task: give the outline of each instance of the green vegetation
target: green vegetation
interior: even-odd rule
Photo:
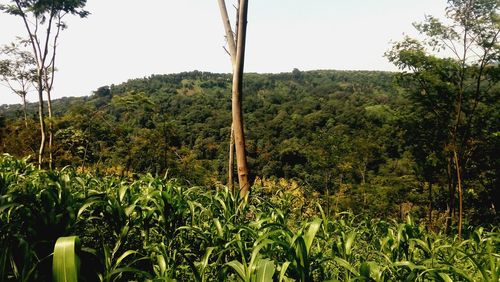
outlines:
[[[427,232],[423,226],[408,217],[405,223],[354,216],[349,213],[336,213],[328,217],[318,203],[310,203],[308,211],[294,208],[296,189],[284,189],[277,186],[254,187],[252,197],[242,201],[224,188],[186,187],[175,182],[146,175],[132,181],[110,176],[98,178],[88,174],[79,174],[68,168],[47,172],[4,154],[0,162],[0,223],[2,227],[0,235],[0,278],[4,281],[49,281],[51,273],[52,248],[60,236],[78,235],[81,240],[81,273],[87,281],[126,281],[130,279],[156,281],[322,281],[326,280],[401,281],[498,281],[500,273],[500,257],[498,253],[500,238],[499,229],[465,228],[464,241],[438,233]]]
[[[84,18],[90,14],[85,10],[86,0],[64,0],[52,1],[12,0],[0,3],[0,12],[8,15],[17,17],[24,28],[24,36],[16,38],[16,43],[0,48],[0,81],[23,99],[24,105],[26,96],[31,86],[36,90],[38,98],[38,109],[40,140],[38,155],[39,168],[43,168],[44,156],[48,153],[48,167],[53,169],[53,137],[54,133],[52,107],[52,91],[55,79],[56,61],[61,31],[67,29],[66,18],[71,15]],[[44,113],[47,108],[47,115]]]
[[[316,71],[304,72],[295,69],[293,73],[273,74],[246,74],[243,106],[245,118],[247,151],[252,183],[257,179],[296,181],[305,190],[308,198],[318,193],[327,213],[350,210],[358,215],[363,214],[382,218],[403,219],[409,210],[419,219],[429,215],[429,187],[431,192],[433,228],[444,227],[450,206],[449,179],[438,153],[445,149],[445,145],[432,147],[434,154],[428,154],[425,146],[435,144],[428,134],[444,132],[432,120],[426,119],[422,122],[417,117],[407,92],[395,83],[398,74],[382,72]],[[195,72],[167,75],[154,75],[148,78],[131,80],[122,84],[99,88],[91,97],[59,99],[53,102],[55,121],[54,159],[57,167],[72,166],[81,171],[89,171],[97,175],[114,174],[120,176],[149,173],[162,177],[166,175],[187,181],[192,185],[215,185],[226,184],[230,126],[230,75]],[[496,117],[500,114],[500,104],[490,96],[490,103],[479,104],[485,114],[475,121],[475,140],[480,141],[467,165],[474,168],[465,175],[464,208],[467,221],[474,225],[500,222],[495,207],[499,207],[497,160],[493,158],[499,140],[494,133],[500,130]],[[22,108],[17,105],[4,110],[5,122],[0,133],[0,150],[21,158],[27,155],[36,156],[38,145],[35,120],[29,118],[27,130],[22,120]],[[29,117],[34,118],[35,106],[31,103],[28,107]],[[434,167],[434,173],[428,181],[428,170]],[[433,130],[424,135],[423,129]],[[427,168],[421,165],[426,159]]]
[[[500,109],[499,0],[448,1],[445,22],[431,16],[414,25],[426,40],[408,38],[396,43],[385,55],[402,72],[354,71],[315,71],[267,74],[243,74],[243,66],[247,0],[240,1],[237,33],[232,32],[224,1],[219,0],[234,75],[195,71],[130,80],[122,84],[100,87],[89,97],[51,100],[58,32],[66,26],[60,19],[68,13],[86,17],[85,1],[14,1],[9,5],[0,5],[0,11],[22,17],[31,39],[1,48],[0,77],[23,99],[32,83],[36,86],[40,103],[0,107],[0,232],[0,281],[283,281],[500,281],[499,185]],[[29,52],[21,50],[24,42],[31,42],[37,69],[33,72]],[[44,50],[36,34],[45,29]],[[234,183],[234,149],[239,186]]]

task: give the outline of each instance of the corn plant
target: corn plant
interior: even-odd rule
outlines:
[[[262,258],[259,252],[264,247],[272,242],[266,239],[259,243],[253,248],[251,256],[249,261],[247,262],[244,255],[242,257],[243,261],[242,262],[234,260],[227,263],[226,265],[232,268],[237,274],[242,281],[247,282],[256,282],[261,281],[265,282],[272,281],[276,270],[274,261],[270,260],[271,259]]]
[[[26,160],[17,160],[9,156],[2,156],[0,160],[0,281],[49,281],[52,277],[51,259],[53,255],[52,247],[60,236],[79,236],[82,246],[80,254],[82,274],[87,280],[118,281],[390,281],[498,281],[500,274],[500,234],[497,229],[469,228],[462,241],[457,237],[426,231],[424,227],[410,217],[404,222],[358,217],[347,211],[327,216],[317,204],[317,218],[304,216],[288,206],[292,199],[262,193],[257,186],[252,198],[241,199],[225,187],[187,187],[174,180],[161,179],[146,175],[129,179],[112,176],[96,177],[90,174],[78,174],[69,168],[49,172],[37,169]]]

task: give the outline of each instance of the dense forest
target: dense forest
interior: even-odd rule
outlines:
[[[400,86],[401,76],[394,73],[358,71],[302,71],[295,69],[292,73],[270,74],[247,74],[244,86],[245,94],[243,104],[247,137],[247,148],[253,183],[282,180],[297,182],[308,198],[317,195],[331,212],[349,210],[378,217],[401,218],[409,211],[420,218],[428,217],[429,207],[434,210],[431,219],[442,227],[449,212],[449,185],[444,154],[446,143],[429,137],[443,130],[439,120],[421,120],[408,92]],[[195,71],[169,75],[156,75],[141,79],[134,79],[122,84],[99,87],[91,97],[58,99],[53,102],[55,117],[55,159],[57,168],[72,165],[84,172],[88,171],[101,175],[112,173],[132,177],[137,174],[168,175],[188,182],[192,185],[226,185],[227,165],[230,131],[230,75]],[[474,141],[478,146],[472,151],[466,177],[465,207],[467,219],[474,223],[498,222],[498,162],[494,149],[498,148],[499,110],[498,100],[492,97],[491,104],[481,104],[482,116],[478,117]],[[30,103],[28,125],[24,125],[21,106],[2,106],[1,150],[19,157],[36,154],[39,139],[36,129],[36,107]],[[434,172],[431,183],[425,173],[431,167]]]

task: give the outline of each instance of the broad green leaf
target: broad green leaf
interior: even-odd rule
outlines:
[[[246,273],[245,268],[242,263],[239,262],[234,260],[225,264],[227,265],[233,269],[243,281],[248,281],[248,279],[246,277]]]
[[[307,251],[309,253],[314,239],[321,225],[322,221],[321,219],[315,219],[310,225],[308,230],[304,236],[304,239]]]
[[[259,260],[257,267],[256,276],[256,282],[272,282],[275,271],[275,266],[274,261],[267,259],[261,259],[263,260]]]
[[[352,247],[356,237],[356,233],[354,230],[347,235],[347,239],[345,240],[345,244],[344,248],[345,250],[345,254],[348,256],[350,256],[352,252]]]
[[[307,248],[305,244],[305,242],[302,236],[299,236],[295,241],[295,246],[296,258],[298,259],[298,263],[303,267],[308,267],[309,262],[308,259],[308,255]]]
[[[70,237],[60,237],[56,242],[54,247],[53,262],[53,278],[55,282],[77,282],[78,280],[80,264],[79,258],[77,254],[80,248],[80,242],[78,236],[72,236]]]

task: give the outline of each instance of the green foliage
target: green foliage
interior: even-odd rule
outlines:
[[[39,18],[42,22],[45,21],[47,17],[53,16],[57,12],[61,12],[65,14],[70,14],[77,15],[83,18],[87,16],[89,12],[83,9],[86,4],[86,0],[58,0],[54,1],[44,0],[12,0],[13,4],[4,4],[0,5],[0,11],[4,11],[5,13],[18,16],[23,14],[27,12],[32,13],[35,17]]]
[[[51,279],[52,248],[59,237],[72,235],[81,238],[81,279],[107,281],[326,281],[368,280],[374,281],[497,281],[500,269],[500,235],[497,229],[468,228],[463,240],[438,233],[430,233],[410,217],[403,223],[358,217],[348,213],[336,213],[331,216],[325,214],[321,205],[317,205],[316,217],[302,221],[298,220],[300,211],[282,212],[280,207],[287,207],[285,202],[273,202],[265,196],[265,187],[255,187],[252,199],[239,199],[226,188],[186,187],[175,182],[144,175],[134,180],[124,180],[112,176],[98,177],[88,174],[78,174],[66,169],[49,173],[35,169],[32,165],[5,155],[0,162],[1,193],[0,198],[0,247],[0,281],[47,281]],[[54,260],[59,256],[56,245]]]
[[[78,255],[80,244],[78,237],[74,236],[70,237],[62,237],[57,240],[54,247],[53,260],[53,277],[54,281],[59,282],[77,282],[79,277],[80,261]]]
[[[499,26],[499,1],[493,0],[458,1],[449,1],[445,21],[428,15],[423,23],[414,24],[415,28],[424,36],[425,40],[407,38],[394,44],[392,49],[385,56],[401,70],[399,84],[407,90],[407,97],[410,103],[408,109],[402,112],[401,119],[406,143],[415,160],[415,171],[417,176],[429,185],[429,190],[433,183],[447,184],[449,192],[449,213],[448,226],[454,209],[458,209],[459,234],[460,233],[464,207],[471,208],[469,219],[493,213],[485,208],[477,214],[478,207],[468,204],[471,198],[477,198],[472,191],[483,190],[489,191],[498,190],[493,187],[499,183],[496,177],[488,177],[496,171],[497,164],[482,157],[484,152],[490,152],[492,147],[498,145],[489,138],[499,125],[497,117],[498,113],[499,76],[489,74],[498,72],[500,49],[498,45]],[[492,207],[498,204],[498,200],[485,200],[484,206]],[[429,191],[429,203],[432,208],[432,191]],[[493,222],[498,221],[498,215],[493,215]],[[470,187],[472,193],[468,193]]]
[[[423,217],[428,211],[428,183],[433,183],[433,219],[439,227],[443,223],[448,204],[446,200],[448,192],[446,131],[440,129],[447,126],[451,99],[432,91],[429,100],[415,99],[417,92],[404,91],[395,82],[396,74],[379,72],[315,71],[301,72],[297,70],[293,73],[271,74],[247,74],[244,101],[248,162],[252,169],[251,179],[279,179],[296,180],[305,190],[308,199],[316,192],[321,195],[327,213],[350,210],[357,214],[374,214],[381,217],[404,218],[408,206],[416,217]],[[83,98],[67,98],[53,101],[55,134],[54,156],[58,167],[70,165],[81,171],[91,171],[98,175],[112,174],[132,177],[136,172],[187,180],[192,185],[219,185],[226,182],[230,126],[230,75],[195,72],[153,76],[116,85],[100,87],[92,96]],[[484,224],[498,221],[498,213],[489,207],[499,206],[494,187],[498,182],[495,170],[496,161],[493,157],[498,140],[493,133],[500,131],[494,120],[498,115],[498,99],[485,94],[485,102],[478,104],[476,112],[482,113],[474,122],[472,136],[479,136],[470,160],[474,168],[467,177],[468,186],[476,196],[464,198],[470,221]],[[38,143],[34,119],[29,121],[27,130],[16,118],[22,110],[13,105],[6,113],[6,123],[3,128],[0,149],[19,157],[36,154]],[[454,68],[445,61],[428,59],[426,79],[441,85],[442,91],[451,91],[446,81]],[[423,106],[438,106],[437,117],[433,112],[423,111]],[[420,49],[416,48],[408,54],[410,61]],[[28,112],[35,113],[35,104],[29,104]],[[414,86],[409,80],[401,86]],[[444,71],[431,75],[438,68]],[[488,68],[492,77],[494,71]]]

